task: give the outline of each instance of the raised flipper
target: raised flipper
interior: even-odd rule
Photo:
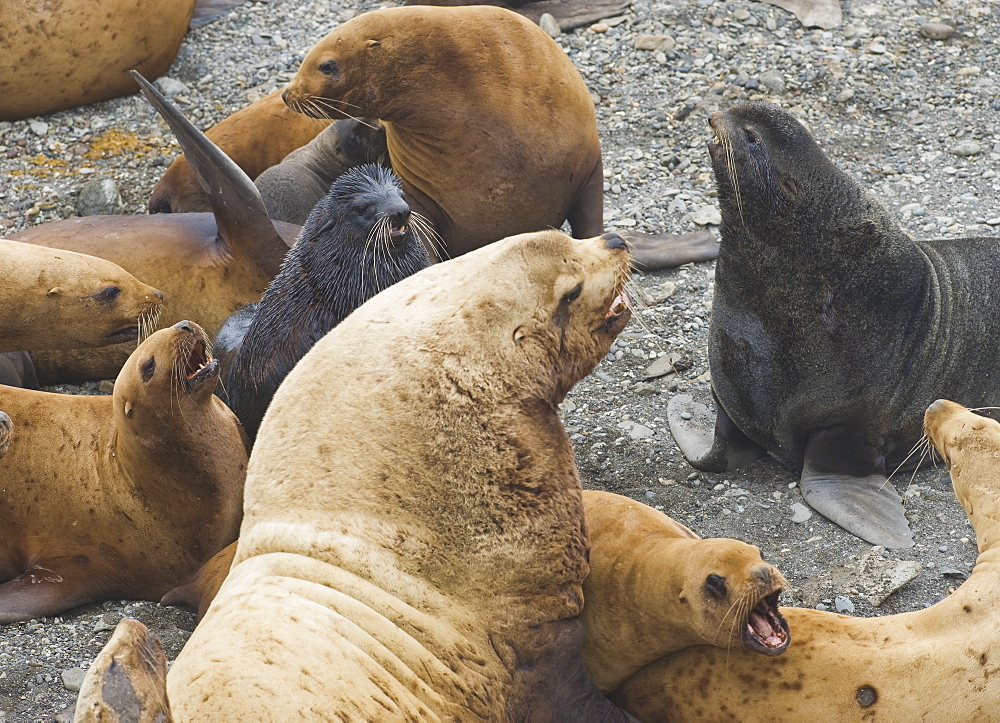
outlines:
[[[706,261],[717,258],[720,246],[719,240],[710,232],[702,230],[679,234],[640,234],[632,233],[624,235],[629,243],[631,259],[638,269],[649,271],[678,266],[686,263]]]
[[[247,174],[214,143],[192,124],[143,77],[134,70],[130,73],[138,84],[143,95],[171,128],[207,196],[215,218],[221,242],[231,249],[238,246],[243,248],[231,254],[252,259],[270,277],[279,266],[288,248],[269,217],[259,192]]]
[[[767,452],[738,429],[720,405],[716,401],[717,411],[714,420],[710,411],[705,405],[696,402],[688,395],[676,395],[669,401],[667,413],[671,433],[688,462],[697,469],[712,472],[722,472],[732,470],[759,459]]]
[[[134,721],[140,723],[168,723],[172,720],[166,689],[166,660],[160,640],[141,623],[132,619],[123,619],[118,623],[114,633],[88,670],[81,687],[74,720],[78,722],[101,722]]]
[[[855,459],[851,454],[851,448],[842,446],[845,438],[834,430],[825,430],[811,435],[806,446],[800,488],[806,503],[828,519],[869,543],[892,548],[906,548],[914,546],[913,537],[905,516],[901,499],[885,475],[879,469],[865,475],[861,469],[843,469]]]

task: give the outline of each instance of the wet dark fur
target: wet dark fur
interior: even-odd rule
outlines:
[[[39,385],[34,366],[28,352],[19,351],[0,354],[0,384],[31,389],[38,389]]]
[[[905,234],[888,211],[852,177],[835,167],[800,123],[776,106],[760,103],[740,106],[713,119],[724,142],[712,155],[723,221],[709,344],[713,388],[720,405],[740,430],[760,446],[792,465],[801,466],[808,437],[820,431],[831,437],[837,459],[816,459],[815,464],[858,475],[892,471],[920,436],[924,408],[939,396],[973,407],[1000,403],[1000,361],[991,342],[1000,336],[1000,316],[995,312],[1000,293],[1000,238],[915,241]]]
[[[255,438],[261,419],[278,386],[303,355],[321,338],[356,308],[382,290],[429,265],[425,249],[414,232],[398,178],[390,170],[371,164],[352,169],[340,177],[309,217],[295,246],[289,252],[279,273],[266,291],[224,378],[224,398],[243,423],[250,438]],[[393,213],[404,220],[407,229],[406,238],[389,245],[372,234],[380,219]]]

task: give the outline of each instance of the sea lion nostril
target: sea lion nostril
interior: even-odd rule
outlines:
[[[194,329],[190,321],[184,320],[173,325],[173,328],[185,331],[189,333],[194,334]]]
[[[605,247],[611,250],[619,250],[626,249],[627,245],[624,239],[619,235],[615,233],[604,233],[601,237],[604,241]]]

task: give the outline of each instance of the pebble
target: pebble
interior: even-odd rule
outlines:
[[[855,611],[855,607],[852,601],[847,596],[835,596],[834,603],[835,608],[838,613],[852,613]]]
[[[703,205],[696,208],[692,219],[695,224],[700,225],[721,225],[722,221],[721,212],[718,206],[710,205]]]
[[[61,676],[64,687],[68,690],[76,692],[80,691],[86,673],[86,669],[75,667],[61,671]]]
[[[608,24],[602,22],[598,22],[591,25],[590,30],[596,33],[602,34],[607,33],[610,28]]]
[[[982,153],[983,149],[981,145],[975,141],[970,140],[966,141],[962,141],[954,145],[950,150],[951,153],[958,156],[963,157],[973,156]]]
[[[791,505],[792,517],[791,519],[793,523],[800,524],[804,523],[812,518],[812,511],[807,506],[800,502],[796,502]]]
[[[957,30],[953,27],[944,23],[931,22],[923,24],[919,27],[919,31],[927,38],[935,40],[945,40],[953,36]]]
[[[634,43],[634,47],[639,50],[670,52],[674,50],[676,43],[675,39],[668,35],[637,35]]]
[[[777,70],[769,70],[762,73],[759,79],[763,84],[776,93],[783,93],[785,90],[785,82],[783,76]]]
[[[938,551],[944,553],[948,551],[948,549],[947,545],[942,545],[938,547]]]
[[[104,394],[112,394],[114,389],[114,380],[101,380],[98,385],[98,391]]]
[[[835,100],[836,102],[843,103],[851,99],[855,96],[855,92],[852,88],[847,88],[836,95]]]
[[[37,120],[30,120],[28,124],[32,132],[38,136],[45,136],[49,130],[49,124],[43,121]]]
[[[183,82],[167,76],[163,76],[158,79],[154,83],[163,95],[169,98],[172,98],[189,92],[189,87]]]
[[[829,606],[821,602],[815,605],[815,609],[821,611],[827,611],[829,610]]]
[[[556,38],[562,35],[562,31],[558,23],[552,14],[548,13],[543,13],[539,19],[539,27],[547,33],[551,38]]]
[[[627,432],[628,436],[632,439],[636,441],[649,438],[654,436],[654,431],[645,425],[630,421],[623,421],[618,424],[619,428]]]
[[[88,182],[81,189],[76,206],[81,216],[104,215],[115,215],[124,213],[124,203],[118,186],[113,179],[101,179]]]

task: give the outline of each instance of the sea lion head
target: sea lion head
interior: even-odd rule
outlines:
[[[779,655],[785,651],[790,641],[788,624],[779,611],[778,599],[787,582],[779,570],[764,561],[757,547],[733,539],[714,538],[692,541],[676,557],[676,569],[682,571],[683,580],[679,595],[680,603],[690,610],[692,627],[699,633],[705,643],[721,647],[736,646],[771,656]]]
[[[334,141],[333,145],[334,155],[346,166],[351,167],[367,163],[383,164],[387,157],[386,129],[377,119],[363,118],[355,119],[351,118],[334,123]]]
[[[201,326],[189,321],[181,321],[169,328],[160,330],[151,335],[131,354],[116,381],[114,389],[114,403],[116,418],[120,423],[124,420],[137,421],[161,415],[165,412],[180,415],[199,406],[211,403],[219,376],[219,361],[212,358],[210,339]]]

